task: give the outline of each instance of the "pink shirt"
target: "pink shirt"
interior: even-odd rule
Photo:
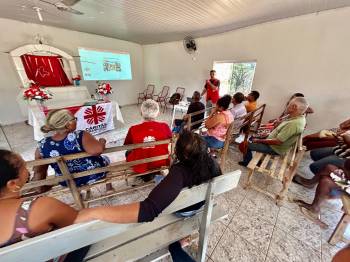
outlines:
[[[221,123],[214,127],[208,130],[208,134],[211,136],[212,136],[221,141],[225,141],[226,135],[227,130],[229,126],[233,121],[234,119],[232,113],[228,110],[220,112],[220,114],[223,114],[225,119],[225,122]]]

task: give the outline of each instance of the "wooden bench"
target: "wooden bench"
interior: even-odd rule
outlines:
[[[187,130],[191,131],[195,131],[199,130],[204,127],[204,123],[208,116],[203,118],[203,119],[192,122],[192,117],[201,114],[209,112],[213,109],[212,107],[189,114],[187,114],[187,121],[185,127]],[[216,150],[220,159],[220,166],[223,171],[227,154],[229,146],[232,141],[232,133],[234,129],[234,123],[235,122],[231,123],[227,130],[226,135],[226,137],[223,148]],[[195,129],[191,128],[195,125],[199,125],[197,124],[201,124],[201,126],[197,129]]]
[[[241,117],[235,120],[241,122],[241,124],[235,127],[234,133],[233,133],[236,137],[242,133],[243,133],[244,137],[243,143],[246,144],[248,143],[248,138],[249,140],[250,135],[256,133],[260,126],[262,121],[266,105],[265,103],[254,110]],[[231,141],[235,141],[234,139]]]
[[[348,225],[350,225],[350,196],[344,193],[341,197],[341,198],[343,205],[343,209],[344,213],[338,223],[336,227],[328,241],[331,245],[335,245],[337,243],[342,241],[346,243],[350,243],[349,239],[344,238],[344,234]]]
[[[219,207],[214,205],[214,198],[219,195],[228,191],[236,187],[240,177],[241,171],[238,170],[215,178],[211,182],[194,187],[190,189],[184,189],[172,204],[164,210],[160,216],[153,221],[148,223],[120,224],[116,224],[99,221],[94,221],[73,225],[38,236],[0,249],[0,262],[12,262],[23,261],[30,262],[45,261],[59,256],[88,245],[92,245],[85,259],[87,261],[134,261],[153,253],[149,258],[153,258],[155,254],[163,254],[168,245],[191,234],[195,231],[199,230],[199,250],[197,260],[202,262],[206,260],[206,254],[210,222],[225,217],[226,210],[222,211]],[[172,214],[176,211],[192,205],[204,200],[206,201],[203,209],[191,218],[180,218]]]
[[[255,152],[253,158],[249,163],[247,167],[250,170],[248,174],[248,179],[246,183],[245,188],[252,188],[269,196],[276,200],[276,204],[280,205],[284,199],[290,185],[305,152],[305,149],[302,145],[302,135],[299,135],[298,139],[292,148],[283,156],[266,154],[258,152]],[[281,191],[277,194],[273,194],[253,185],[252,184],[252,178],[255,172],[263,173],[269,177],[282,181],[282,187]]]
[[[28,169],[38,166],[57,163],[63,176],[50,176],[42,180],[28,182],[22,189],[22,196],[25,197],[29,194],[29,198],[39,196],[39,194],[32,194],[33,189],[43,186],[55,186],[53,189],[45,193],[46,195],[51,194],[58,196],[63,193],[69,192],[72,194],[76,207],[80,209],[88,206],[89,203],[114,196],[123,192],[134,189],[136,187],[129,187],[119,190],[114,190],[96,198],[92,198],[89,194],[86,199],[83,200],[81,196],[81,191],[88,190],[101,184],[110,183],[114,181],[123,179],[127,182],[130,177],[136,177],[169,168],[169,166],[165,166],[139,174],[132,171],[132,166],[170,158],[172,159],[174,148],[175,139],[169,139],[160,141],[114,147],[105,149],[104,154],[113,153],[128,150],[132,150],[138,148],[147,147],[165,144],[169,144],[171,148],[169,154],[155,157],[128,162],[124,161],[112,163],[108,166],[94,169],[72,174],[69,172],[66,161],[89,156],[87,153],[81,153],[31,161],[26,162]],[[107,172],[106,177],[92,184],[83,186],[78,188],[73,179],[104,172]],[[58,184],[65,181],[69,187],[63,187]],[[145,184],[138,186],[141,187],[145,186]]]

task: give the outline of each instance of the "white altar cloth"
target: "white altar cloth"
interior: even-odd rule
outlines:
[[[124,120],[118,104],[116,101],[112,101],[108,103],[101,103],[94,106],[76,106],[64,107],[63,108],[71,109],[75,107],[77,109],[75,115],[78,119],[77,120],[77,130],[83,130],[88,131],[94,135],[102,133],[111,130],[115,128],[114,119],[124,123]],[[35,105],[31,104],[28,108],[28,123],[33,126],[34,134],[34,140],[39,141],[46,136],[40,131],[40,127],[45,124],[45,112],[47,112],[47,109],[43,108],[39,105]],[[104,113],[104,119],[98,115],[95,113]],[[100,109],[101,107],[101,112],[96,112]],[[91,123],[88,123],[90,119]],[[93,107],[95,107],[94,111]],[[94,120],[96,121],[94,124]]]

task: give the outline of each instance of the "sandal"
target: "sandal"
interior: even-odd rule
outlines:
[[[311,205],[302,200],[298,199],[294,199],[290,202],[297,204],[298,206]]]
[[[319,213],[315,213],[311,211],[304,207],[300,207],[300,210],[303,215],[310,220],[321,227],[323,229],[327,229],[328,227],[328,225],[320,220],[320,215]]]
[[[301,182],[299,178],[301,177],[299,175],[295,175],[292,179],[292,183],[293,182],[297,184],[310,189],[314,188],[315,185],[306,185]]]

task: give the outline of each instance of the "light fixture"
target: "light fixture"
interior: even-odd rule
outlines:
[[[36,12],[40,21],[41,21],[42,23],[43,19],[41,12],[42,9],[39,7],[33,7],[33,8]]]

